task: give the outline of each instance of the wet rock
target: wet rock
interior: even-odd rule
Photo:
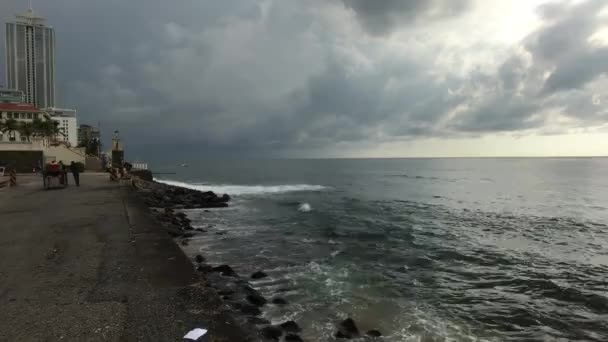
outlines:
[[[263,328],[262,327],[261,332],[262,336],[268,339],[274,340],[278,341],[282,335],[283,333],[281,329],[275,326],[267,326]]]
[[[284,331],[293,333],[297,333],[301,332],[301,329],[298,324],[294,321],[290,320],[280,324],[280,326]]]
[[[373,337],[381,337],[382,335],[380,331],[373,329],[375,330],[371,330],[367,331],[366,335]]]
[[[190,238],[194,237],[194,234],[192,233],[185,233],[181,235],[185,238]]]
[[[231,197],[227,194],[223,194],[221,198],[222,203],[223,202],[227,202],[231,200]]]
[[[247,320],[249,323],[257,325],[267,325],[271,323],[269,320],[263,318],[257,317],[249,317]]]
[[[290,334],[286,335],[284,340],[287,342],[303,342],[303,340],[299,335],[293,334]]]
[[[200,255],[196,255],[195,258],[195,259],[197,263],[201,263],[205,261],[205,259],[202,255],[198,254]]]
[[[238,277],[237,273],[229,266],[227,265],[221,265],[216,267],[215,266],[212,270],[213,272],[217,272],[224,276],[234,277]]]
[[[182,212],[179,212],[174,214],[177,218],[182,219],[182,220],[187,218],[187,215],[186,214]]]
[[[267,300],[261,295],[257,293],[254,293],[247,295],[246,299],[251,303],[258,306],[264,306],[267,302]]]
[[[205,273],[208,273],[213,271],[213,267],[209,265],[203,264],[205,265],[200,265],[197,267],[197,271]]]
[[[261,271],[260,271],[253,273],[251,276],[252,279],[261,279],[267,277],[267,274]]]
[[[245,314],[248,315],[257,316],[261,314],[261,311],[257,306],[250,304],[245,303],[240,305],[240,311]]]
[[[285,305],[289,303],[283,298],[278,297],[273,299],[272,298],[272,303],[274,304],[281,305]]]
[[[223,289],[219,289],[218,292],[219,295],[225,295],[223,296],[230,295],[231,295],[235,293],[235,291],[233,289],[229,288],[221,288]]]
[[[188,246],[189,244],[188,240],[182,240],[181,243],[182,246]]]
[[[337,338],[343,338],[350,339],[358,337],[360,334],[358,329],[353,319],[349,318],[348,318],[339,323],[338,330],[338,331],[335,336]]]

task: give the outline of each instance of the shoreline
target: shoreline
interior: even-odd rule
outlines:
[[[302,331],[297,322],[287,321],[274,325],[269,320],[259,317],[265,305],[270,304],[278,305],[287,304],[285,300],[279,297],[270,300],[261,295],[249,282],[250,278],[237,274],[230,265],[209,265],[202,254],[197,254],[192,261],[188,257],[188,262],[196,271],[198,277],[202,280],[200,284],[207,293],[212,293],[221,303],[231,317],[247,331],[249,335],[246,340],[279,341],[304,341],[298,334]],[[202,210],[222,208],[227,207],[231,197],[225,194],[220,197],[211,192],[202,192],[146,180],[137,179],[132,182],[138,196],[158,221],[163,229],[176,245],[186,246],[189,242],[189,238],[207,233],[205,229],[192,227],[190,220],[182,210],[198,209]],[[255,272],[254,277],[266,277],[265,272]]]
[[[257,332],[257,336],[264,341],[288,341],[292,342],[303,341],[299,334],[303,332],[298,323],[292,320],[274,323],[264,318],[259,317],[267,305],[288,305],[287,301],[280,290],[273,294],[271,298],[266,298],[258,291],[254,287],[248,280],[259,280],[268,276],[263,270],[259,269],[250,275],[240,275],[228,264],[216,265],[208,264],[204,255],[199,252],[189,261],[203,280],[205,289],[214,292],[228,310],[233,318],[250,332]],[[191,237],[206,235],[208,231],[202,228],[193,228],[185,210],[218,210],[228,207],[231,199],[228,194],[219,195],[210,191],[204,192],[158,182],[152,180],[137,178],[133,180],[132,184],[140,198],[144,202],[166,232],[185,255],[186,253],[181,246],[188,246]],[[354,320],[350,317],[336,323],[334,337],[338,340],[363,339],[365,341],[377,341],[381,340],[382,333],[374,328],[366,332],[359,330]]]

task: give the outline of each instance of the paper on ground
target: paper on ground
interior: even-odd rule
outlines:
[[[184,337],[184,339],[197,340],[208,332],[208,330],[204,329],[196,328],[187,333]]]

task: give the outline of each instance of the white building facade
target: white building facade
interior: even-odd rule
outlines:
[[[72,109],[52,108],[47,108],[43,110],[49,115],[51,119],[59,123],[58,127],[60,131],[60,133],[57,140],[62,141],[68,143],[72,147],[78,147],[78,126],[77,121],[76,110]]]

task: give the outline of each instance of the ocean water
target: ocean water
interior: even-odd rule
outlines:
[[[175,185],[230,194],[233,198],[230,208],[207,211],[195,210],[187,211],[195,227],[207,228],[209,233],[193,238],[186,249],[189,254],[203,253],[212,264],[227,263],[244,275],[263,269],[270,277],[252,282],[266,297],[283,297],[290,303],[284,306],[268,305],[263,315],[275,322],[294,319],[303,327],[303,338],[312,341],[331,341],[337,320],[350,316],[355,319],[361,330],[380,329],[386,341],[608,341],[608,158],[574,158],[569,159],[451,159],[203,161],[190,163],[190,167],[155,167],[163,171],[177,171],[176,175],[158,175],[159,180]]]

